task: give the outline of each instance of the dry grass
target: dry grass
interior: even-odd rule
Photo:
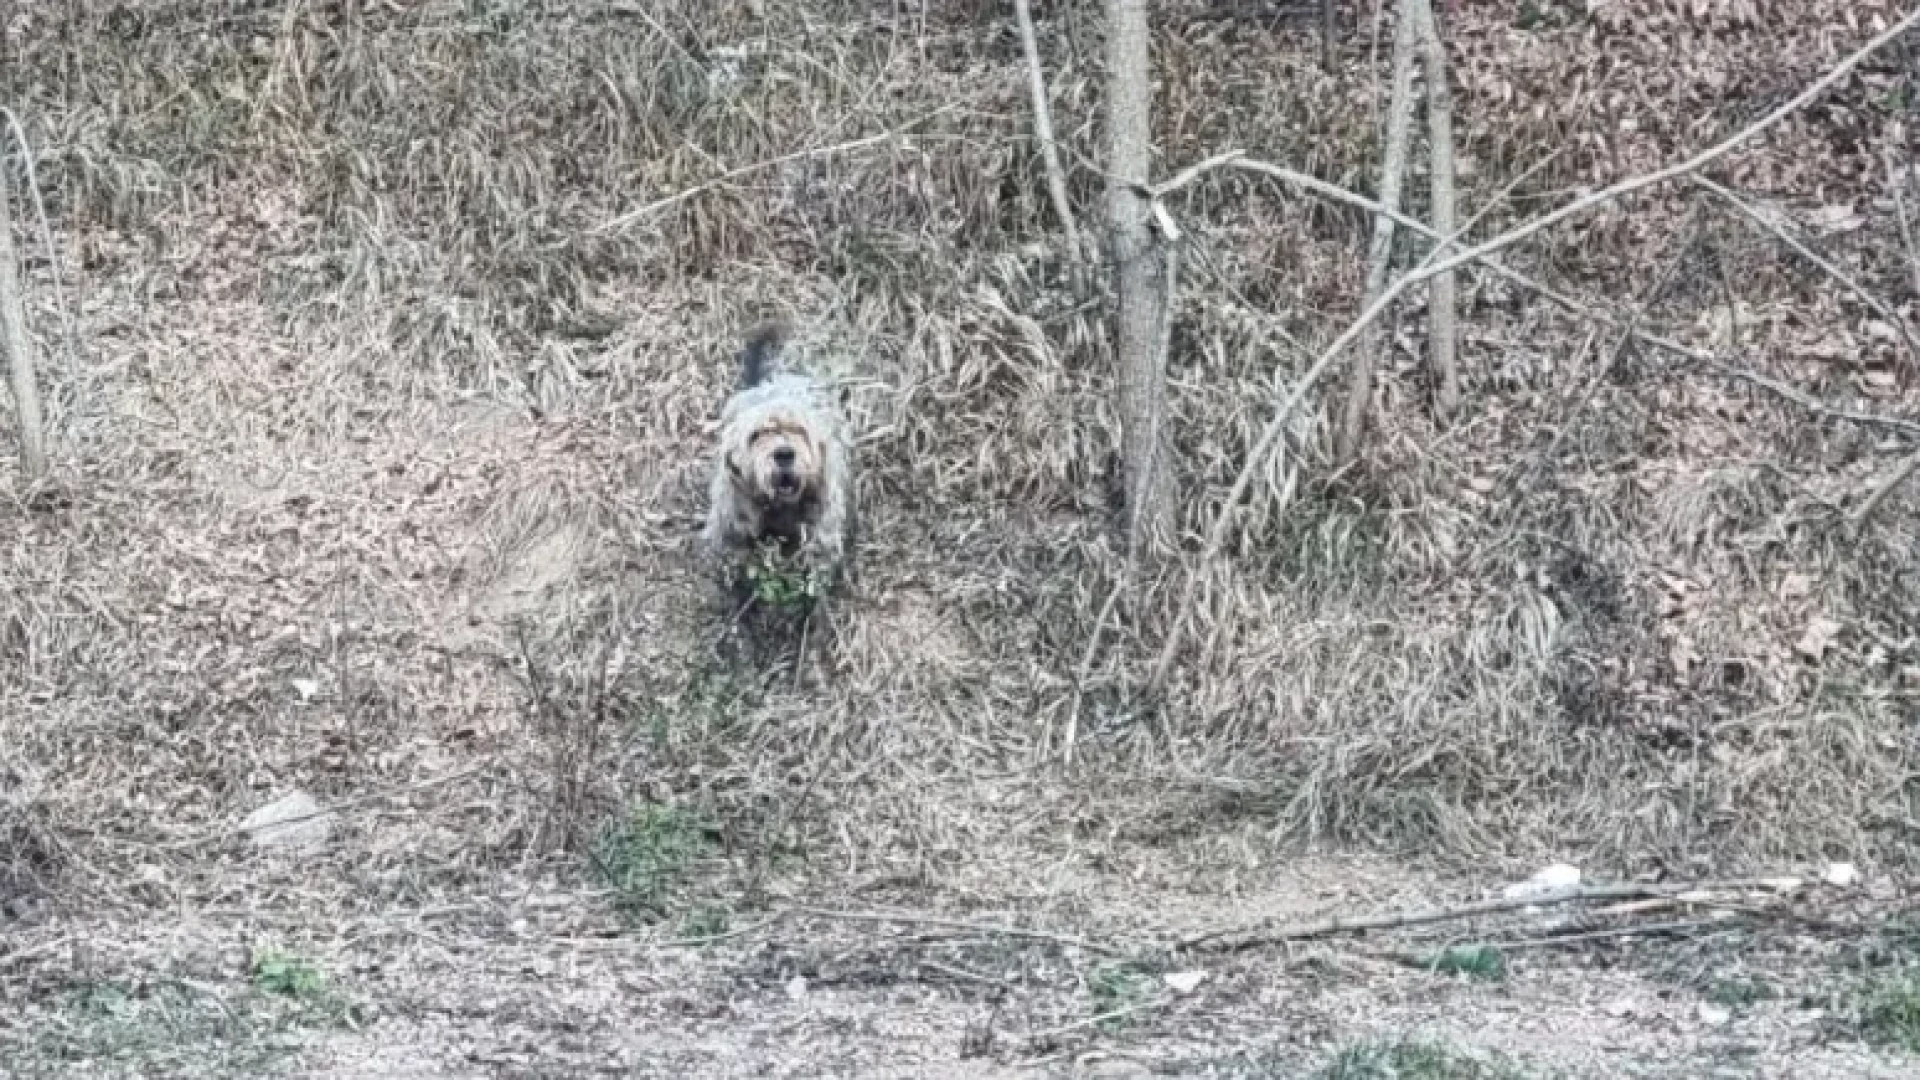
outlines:
[[[83,355],[50,373],[66,506],[0,515],[0,900],[49,894],[124,913],[204,903],[234,887],[299,891],[318,912],[450,894],[507,868],[584,867],[597,823],[647,803],[715,822],[724,854],[704,886],[719,905],[802,882],[900,879],[970,897],[1020,895],[1030,858],[1103,831],[1208,828],[1227,805],[1280,840],[1354,842],[1460,858],[1568,856],[1593,866],[1680,871],[1838,857],[1911,869],[1919,745],[1920,527],[1913,484],[1858,529],[1832,510],[1892,461],[1875,436],[1628,348],[1588,398],[1584,328],[1489,281],[1462,290],[1469,417],[1449,432],[1427,426],[1416,354],[1382,357],[1386,428],[1359,476],[1328,478],[1313,415],[1260,492],[1232,561],[1204,578],[1202,641],[1158,702],[1137,695],[1175,591],[1130,596],[1082,686],[1075,672],[1117,568],[1108,528],[1114,436],[1105,323],[1073,299],[1024,122],[1018,43],[1001,13],[812,1],[217,5],[80,1],[18,9],[0,90],[26,122],[77,295]],[[1868,4],[1821,1],[1767,24],[1689,30],[1686,70],[1660,60],[1659,24],[1510,26],[1474,10],[1454,19],[1467,211],[1551,147],[1569,147],[1488,228],[1567,187],[1615,178],[1731,129],[1863,36]],[[836,610],[829,658],[809,672],[739,670],[713,656],[721,613],[689,558],[709,418],[726,392],[736,331],[769,308],[796,316],[816,357],[855,386],[867,531],[860,596]],[[1234,178],[1181,197],[1196,256],[1174,343],[1173,404],[1186,528],[1208,520],[1265,416],[1262,404],[1354,308],[1360,231],[1354,216]],[[1368,72],[1321,73],[1307,28],[1195,17],[1169,23],[1159,147],[1170,165],[1233,145],[1353,185],[1373,158]],[[1816,273],[1737,228],[1712,228],[1649,319],[1813,392],[1894,413],[1920,403],[1893,371],[1895,341]],[[1869,287],[1906,303],[1895,223],[1876,186],[1878,142],[1906,118],[1909,77],[1882,63],[1722,176],[1798,214],[1842,203],[1858,216],[1817,242]],[[1625,302],[1669,256],[1684,192],[1613,210],[1514,260],[1571,288]],[[232,861],[231,823],[288,787],[354,803],[331,873]],[[1092,17],[1055,4],[1040,26],[1076,203],[1096,201]],[[738,168],[891,130],[899,137],[852,153],[794,156],[604,233],[605,221]],[[1076,699],[1083,745],[1071,784],[1052,771]],[[57,327],[44,257],[30,251],[40,334]],[[1794,648],[1816,617],[1843,628],[1818,663]],[[1405,310],[1396,333],[1417,346],[1424,320]]]

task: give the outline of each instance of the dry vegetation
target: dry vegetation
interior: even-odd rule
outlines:
[[[1920,480],[1857,522],[1847,512],[1916,445],[1909,429],[1849,422],[1586,323],[1487,274],[1461,279],[1460,420],[1429,423],[1417,299],[1382,334],[1380,420],[1358,468],[1332,476],[1323,400],[1264,479],[1226,565],[1190,594],[1168,573],[1088,641],[1118,575],[1111,354],[1105,307],[1078,299],[1030,129],[1021,41],[1003,4],[829,0],[19,1],[1,5],[0,95],[31,141],[58,259],[16,205],[59,485],[51,497],[0,461],[0,1058],[173,1070],[405,1069],[376,1048],[380,1023],[413,1022],[416,1046],[465,1046],[475,1071],[590,1070],[599,1039],[627,1066],[755,1075],[756,1042],[717,1065],[712,1033],[755,1028],[728,995],[779,1003],[794,972],[859,989],[914,981],[824,929],[708,966],[651,944],[750,928],[778,904],[889,904],[1149,937],[1250,915],[1479,889],[1551,857],[1614,879],[1856,864],[1898,901],[1920,852]],[[1899,14],[1888,0],[1537,0],[1446,5],[1464,220],[1530,169],[1481,234],[1711,143],[1781,102]],[[793,316],[814,359],[854,384],[866,515],[859,595],[833,611],[816,664],[744,666],[715,655],[719,611],[691,558],[709,421],[728,388],[736,334],[769,310]],[[1702,191],[1681,184],[1615,205],[1508,253],[1510,265],[1836,409],[1920,416],[1920,360],[1873,307]],[[1353,314],[1363,283],[1364,216],[1225,171],[1172,200],[1189,236],[1169,381],[1182,532],[1202,534],[1282,389]],[[1137,984],[1037,942],[1039,958],[966,955],[913,1023],[824,1008],[812,1041],[765,1022],[827,1072],[899,1075],[857,1048],[945,1058],[997,993],[1032,1013],[1004,1030],[1065,1031],[981,1052],[1005,1065],[1105,1038],[1165,1038],[1175,1061],[1266,1045],[1268,1017],[1303,1015],[1280,1056],[1218,1058],[1215,1075],[1506,1075],[1503,1071],[1387,1072],[1399,1049],[1325,1049],[1378,1023],[1420,1024],[1421,974],[1374,970],[1384,997],[1357,998],[1350,967],[1275,974],[1244,958],[1217,978],[1245,1009],[1160,1027],[1081,1024],[1059,1002],[1127,1003]],[[1383,51],[1357,11],[1336,74],[1320,67],[1315,22],[1254,3],[1156,3],[1156,176],[1233,147],[1361,191],[1375,174]],[[1902,46],[1710,173],[1910,320],[1917,308],[1883,153],[1908,174],[1920,75]],[[1098,4],[1035,5],[1070,195],[1087,221],[1100,200]],[[291,861],[253,852],[233,828],[254,807],[298,787],[339,812],[326,849]],[[228,962],[235,941],[320,955],[370,1009],[254,960]],[[1198,639],[1156,697],[1140,691],[1177,603],[1199,605]],[[1893,981],[1856,1012],[1920,1042],[1911,985]],[[1915,960],[1912,937],[1815,953],[1898,973]],[[1338,847],[1403,861],[1320,863],[1276,877],[1275,863]],[[607,1035],[625,1007],[668,1017],[649,1038]],[[1541,991],[1583,1016],[1595,998],[1555,981]],[[477,1058],[466,1021],[510,1029]],[[990,992],[963,974],[1021,970]],[[1770,953],[1792,980],[1812,953]],[[1554,1057],[1544,1034],[1505,1049]]]

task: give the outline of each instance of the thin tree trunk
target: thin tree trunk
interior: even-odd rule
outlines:
[[[1166,264],[1152,233],[1149,202],[1138,189],[1149,181],[1150,166],[1151,71],[1146,0],[1108,0],[1108,232],[1117,281],[1117,340],[1122,431],[1122,464],[1126,481],[1127,542],[1130,559],[1165,537],[1171,520],[1172,488],[1168,474],[1164,427],[1165,369],[1162,347],[1165,340]]]
[[[1411,0],[1419,15],[1419,32],[1426,87],[1431,161],[1430,176],[1431,227],[1442,236],[1451,236],[1456,228],[1456,200],[1453,113],[1446,55],[1431,0]],[[1457,295],[1455,274],[1451,271],[1435,276],[1429,287],[1429,337],[1430,361],[1435,381],[1435,403],[1437,415],[1445,420],[1456,413],[1461,402],[1457,355]]]
[[[46,475],[48,466],[43,423],[35,378],[31,339],[27,327],[15,248],[13,243],[9,185],[6,178],[5,155],[0,153],[0,352],[4,352],[20,430],[22,467],[28,482],[37,481]]]
[[[1377,201],[1389,211],[1398,212],[1410,141],[1413,101],[1413,73],[1419,21],[1413,10],[1416,0],[1401,0],[1396,12],[1392,64],[1391,89]],[[1372,402],[1371,393],[1376,356],[1385,348],[1387,337],[1376,328],[1369,328],[1351,369],[1343,419],[1336,441],[1336,459],[1343,466],[1352,462],[1359,452]],[[1395,229],[1392,218],[1382,213],[1374,218],[1363,309],[1371,308],[1386,290]]]
[[[1321,44],[1323,69],[1331,74],[1336,68],[1336,46],[1338,27],[1337,0],[1321,0],[1320,12],[1321,18]]]
[[[1066,187],[1064,171],[1060,162],[1050,115],[1049,94],[1031,12],[1031,0],[1014,0],[1015,13],[1027,61],[1034,116],[1034,127],[1045,171],[1049,194],[1067,241],[1076,290],[1084,290],[1083,262],[1084,251]]]

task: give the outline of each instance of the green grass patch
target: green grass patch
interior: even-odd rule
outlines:
[[[669,805],[646,803],[632,807],[605,826],[595,840],[592,851],[593,862],[617,894],[617,904],[629,913],[664,917],[672,889],[683,881],[691,863],[714,850],[715,844],[708,831],[684,809]]]
[[[1098,965],[1084,976],[1093,1016],[1109,1018],[1099,1021],[1102,1029],[1115,1030],[1126,1026],[1132,1015],[1110,1015],[1139,1007],[1149,999],[1153,991],[1155,971],[1151,967],[1135,962],[1120,962]]]
[[[1470,1054],[1438,1042],[1412,1039],[1360,1043],[1342,1050],[1320,1075],[1325,1080],[1526,1080],[1525,1075],[1505,1060]]]
[[[1871,1043],[1896,1047],[1909,1054],[1920,1054],[1920,975],[1904,973],[1883,978],[1870,985],[1862,992],[1859,1009],[1859,1022],[1862,1035]]]
[[[1439,974],[1458,975],[1477,980],[1498,981],[1506,976],[1506,958],[1499,949],[1486,945],[1450,946],[1438,952],[1419,958],[1418,962],[1422,968]]]
[[[824,594],[826,582],[821,574],[782,554],[777,546],[769,544],[758,548],[745,564],[743,571],[756,603],[778,611],[791,613],[805,611]]]
[[[255,949],[250,962],[250,973],[255,985],[263,991],[287,997],[309,999],[322,995],[327,988],[325,977],[318,965],[308,959],[273,948]]]

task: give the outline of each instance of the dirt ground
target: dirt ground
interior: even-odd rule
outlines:
[[[1844,1020],[1861,926],[1886,915],[1886,883],[1814,892],[1782,917],[1540,949],[1510,948],[1499,977],[1434,972],[1397,958],[1466,940],[1510,941],[1581,928],[1548,908],[1509,917],[1234,952],[1166,955],[1148,944],[1224,927],[1421,908],[1485,894],[1458,876],[1375,858],[1301,856],[1196,878],[1175,853],[1117,847],[1006,881],[1007,894],[937,898],[883,878],[840,894],[776,895],[708,943],[673,942],[669,927],[635,928],[596,890],[507,875],[380,910],[313,912],[277,904],[272,886],[167,920],[52,918],[7,933],[0,1036],[8,1076],[578,1077],[1280,1077],[1351,1076],[1896,1078],[1920,1076],[1920,1060],[1864,1045]],[[1447,1048],[1450,1070],[1328,1073],[1344,1051],[1403,1042]],[[257,959],[265,941],[313,966],[324,985],[287,994],[263,980]],[[1007,927],[1037,931],[1045,940],[1009,936]]]

